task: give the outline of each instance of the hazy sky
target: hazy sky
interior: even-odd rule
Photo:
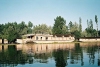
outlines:
[[[79,17],[83,18],[82,19],[82,25],[83,27],[81,28],[85,29],[87,27],[87,23],[86,21],[91,19],[93,20],[94,28],[96,28],[95,17],[96,14],[98,18],[98,26],[100,31],[100,22],[99,24],[100,20],[100,0],[0,0],[0,24],[5,23],[11,22],[15,22],[15,21],[19,23],[24,20],[27,25],[28,21],[30,21],[35,25],[41,24],[44,23],[48,25],[49,25],[53,26],[54,22],[54,18],[56,18],[58,16],[62,16],[66,21],[66,25],[68,25],[69,21],[75,22],[79,23]]]

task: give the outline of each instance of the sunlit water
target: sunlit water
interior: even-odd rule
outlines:
[[[0,45],[0,67],[83,67],[81,66],[86,67],[99,67],[100,65],[100,43],[69,43],[67,44],[26,44],[10,45]]]

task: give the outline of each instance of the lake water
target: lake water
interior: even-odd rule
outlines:
[[[0,67],[100,67],[100,43],[69,43],[67,44],[26,44],[10,45],[0,45]]]

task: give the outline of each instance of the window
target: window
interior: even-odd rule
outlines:
[[[41,39],[42,41],[42,36]]]
[[[48,37],[46,37],[46,40],[48,40]]]
[[[36,40],[38,40],[38,37],[36,37]]]

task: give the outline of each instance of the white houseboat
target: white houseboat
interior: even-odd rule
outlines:
[[[26,37],[22,39],[17,39],[17,41],[15,42],[20,43],[26,43],[30,42],[39,43],[53,43],[58,42],[56,43],[67,42],[73,42],[75,39],[73,35],[57,35],[43,34],[27,34],[22,36]]]

